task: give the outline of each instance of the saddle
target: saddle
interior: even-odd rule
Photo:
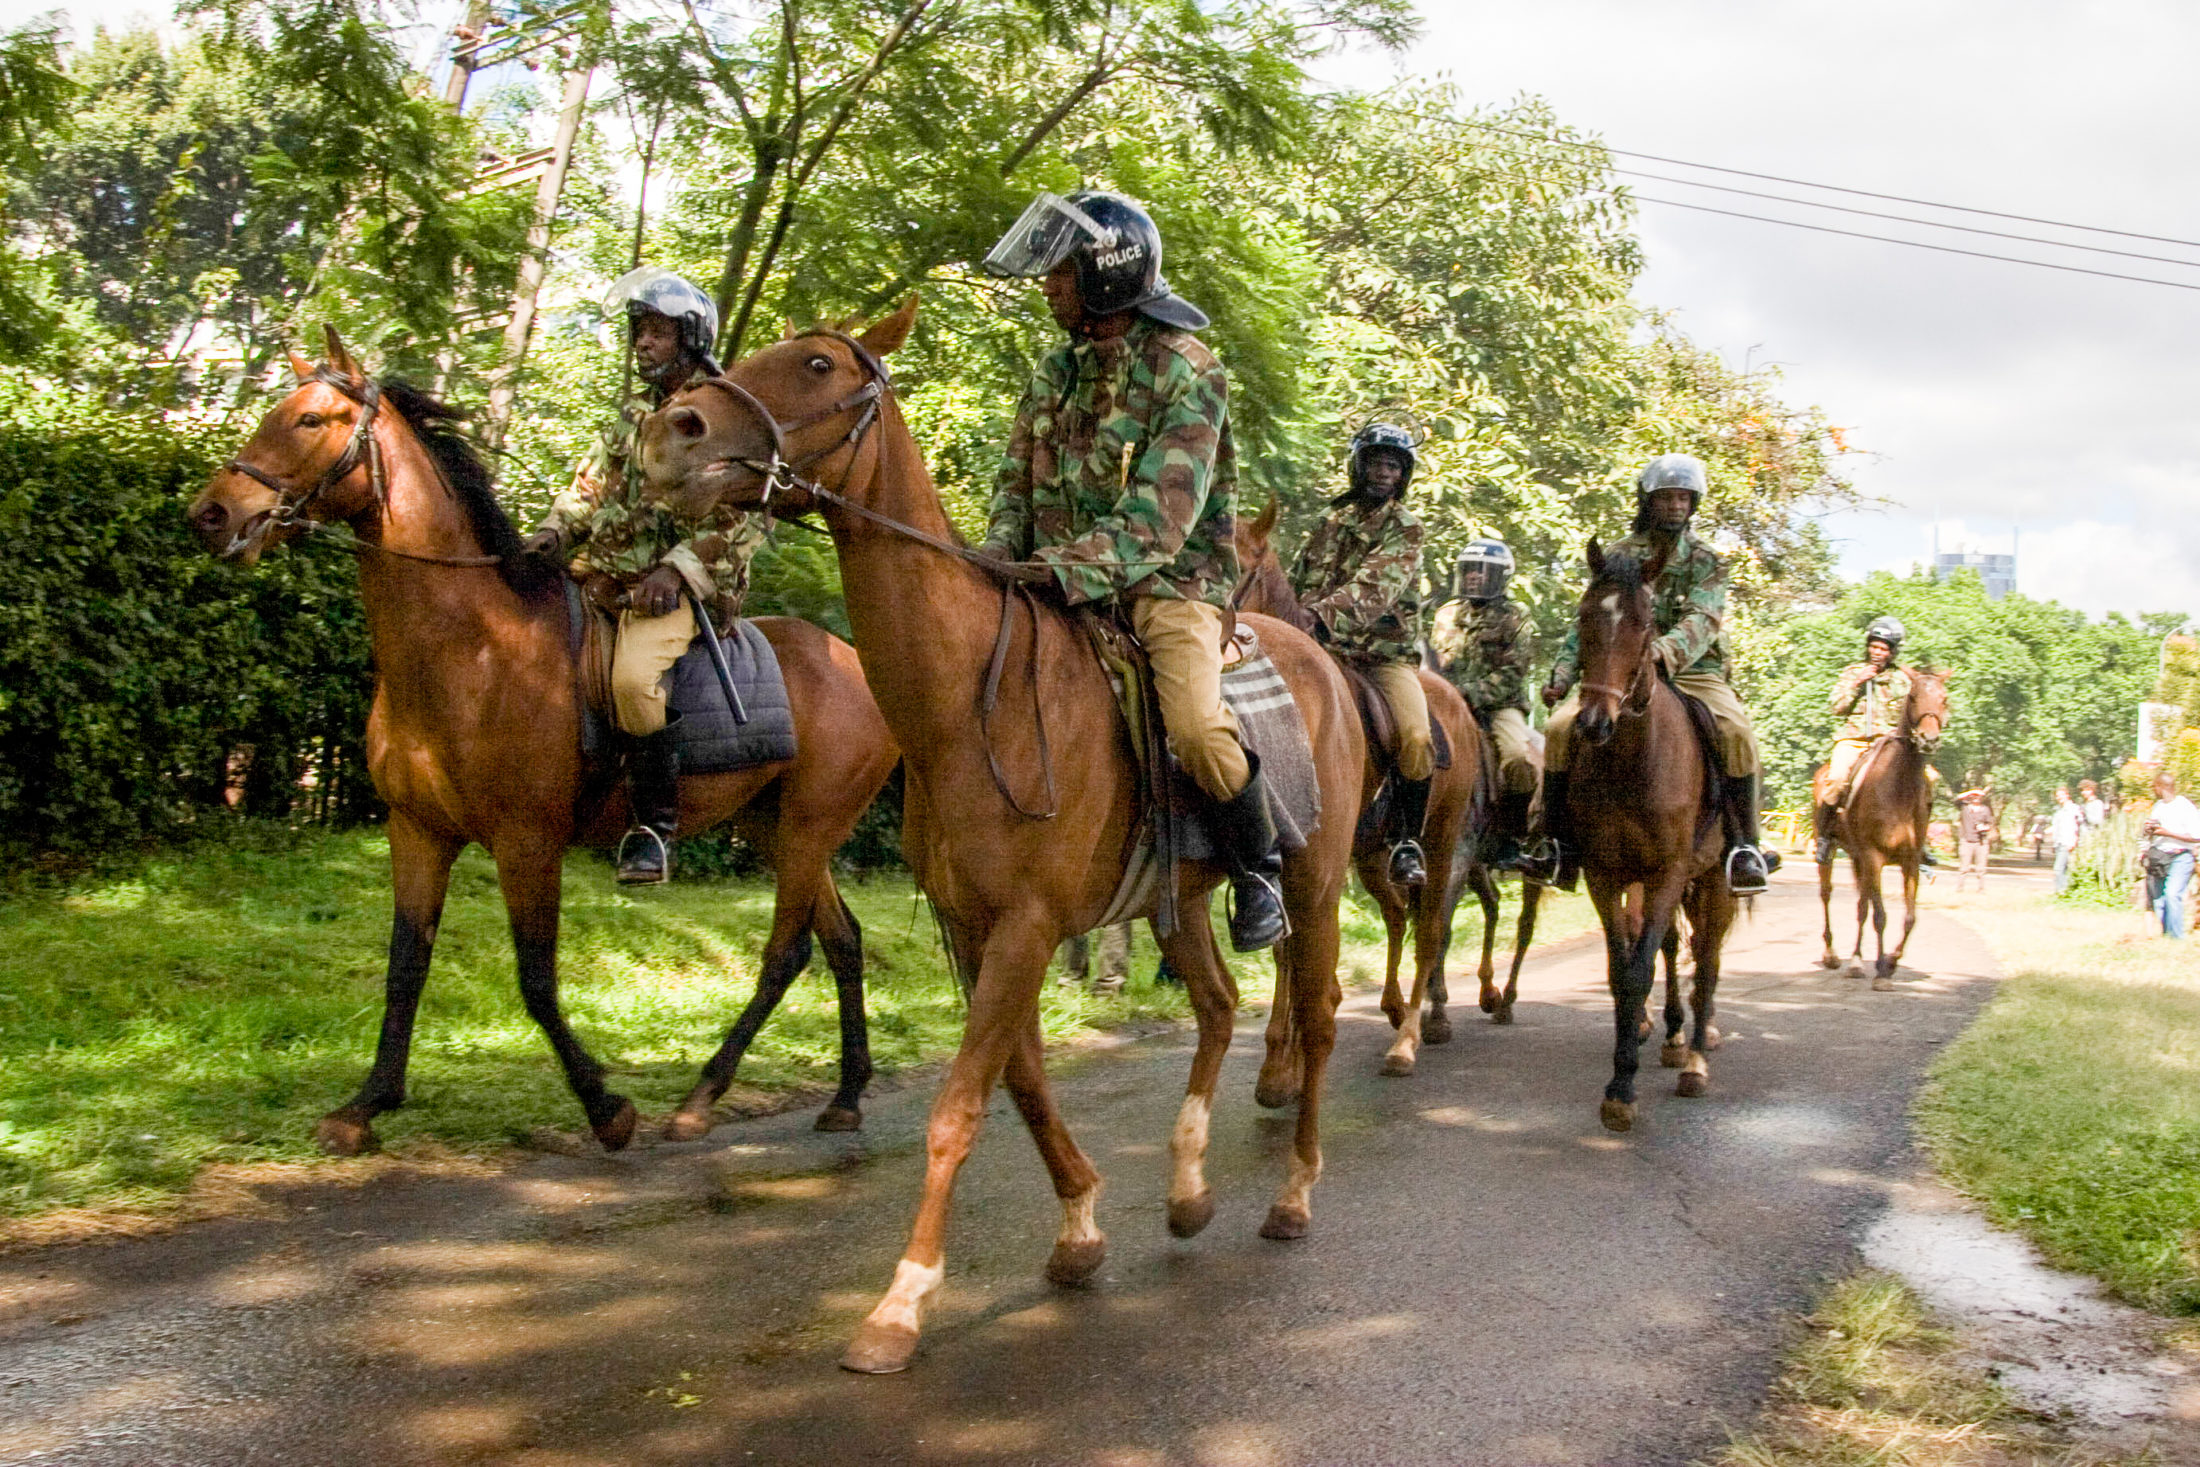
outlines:
[[[1729,814],[1723,771],[1718,755],[1718,732],[1715,720],[1704,703],[1667,682],[1666,686],[1679,699],[1695,734],[1699,756],[1702,762],[1707,796],[1704,809],[1707,817],[1724,823]]]
[[[1403,830],[1403,819],[1398,812],[1395,790],[1401,777],[1396,766],[1399,734],[1397,723],[1379,687],[1360,667],[1332,653],[1332,661],[1341,669],[1352,692],[1372,757],[1385,773],[1376,795],[1362,812],[1355,833],[1355,851],[1361,854],[1395,844],[1413,833]],[[1437,771],[1451,768],[1454,750],[1444,725],[1432,716],[1429,722]],[[1490,772],[1485,766],[1481,773],[1486,781]]]
[[[798,751],[793,718],[782,672],[770,642],[750,620],[738,619],[718,639],[740,708],[730,705],[702,637],[695,638],[670,672],[669,707],[677,717],[672,728],[683,774],[718,774],[792,760]],[[584,764],[606,770],[618,762],[622,749],[612,716],[610,675],[617,623],[583,596],[577,582],[565,582],[569,642],[574,658]]]

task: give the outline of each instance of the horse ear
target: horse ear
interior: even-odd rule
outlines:
[[[289,364],[298,382],[303,383],[313,380],[315,369],[313,364],[295,348],[289,348],[288,353]]]
[[[906,341],[916,319],[918,310],[918,295],[913,292],[895,312],[870,327],[857,339],[876,355],[883,357],[901,347]]]
[[[1598,538],[1592,535],[1587,543],[1586,552],[1587,563],[1592,576],[1601,576],[1604,568],[1604,558]]]
[[[799,327],[792,317],[784,319],[781,341],[793,340],[799,333]]]
[[[360,380],[365,375],[344,344],[336,327],[332,323],[324,327],[328,361],[330,366],[341,375]]]
[[[1249,528],[1256,539],[1265,544],[1270,540],[1279,516],[1279,501],[1272,496],[1254,518]]]

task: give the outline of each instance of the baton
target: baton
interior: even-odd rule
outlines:
[[[745,706],[736,688],[722,648],[710,618],[701,606],[692,589],[683,587],[683,594],[693,609],[701,640],[726,698],[730,711],[737,726],[745,725],[749,720]]]

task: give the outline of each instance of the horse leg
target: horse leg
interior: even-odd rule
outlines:
[[[1668,929],[1662,948],[1665,970],[1665,1036],[1660,1053],[1660,1065],[1665,1068],[1680,1068],[1688,1057],[1688,1045],[1681,1032],[1687,1021],[1687,1013],[1682,1000],[1678,970],[1680,932],[1676,923]]]
[[[1818,864],[1817,871],[1823,923],[1823,949],[1819,964],[1821,968],[1832,970],[1840,967],[1840,960],[1835,950],[1830,911],[1830,902],[1833,889],[1833,861]]]
[[[352,1100],[321,1118],[316,1130],[317,1145],[328,1154],[354,1156],[378,1144],[371,1125],[375,1116],[403,1105],[410,1044],[448,886],[450,869],[464,843],[428,833],[401,810],[392,810],[388,826],[392,866],[394,907],[385,983],[385,1006],[374,1064]]]
[[[982,1126],[988,1097],[1032,1021],[1053,941],[1035,915],[1000,920],[985,939],[961,1043],[931,1111],[926,1136],[927,1169],[913,1229],[891,1287],[858,1328],[841,1362],[845,1368],[862,1373],[893,1373],[906,1368],[920,1336],[923,1308],[944,1277],[944,1242],[955,1180]]]
[[[1430,975],[1428,985],[1428,1008],[1422,1019],[1422,1042],[1426,1045],[1448,1044],[1453,1037],[1453,1027],[1447,1013],[1448,991],[1446,971],[1453,924],[1459,902],[1478,867],[1468,860],[1455,855],[1450,879],[1443,894],[1442,918],[1443,950]]]
[[[701,1078],[665,1124],[665,1135],[676,1142],[696,1139],[707,1133],[712,1125],[712,1109],[730,1085],[748,1047],[795,980],[808,966],[813,950],[810,928],[817,896],[813,884],[782,867],[771,928],[764,946],[756,989],[717,1050],[703,1068]],[[802,889],[798,896],[794,889],[799,882]]]
[[[1416,968],[1413,988],[1406,1007],[1406,1017],[1384,1063],[1382,1074],[1398,1076],[1410,1075],[1415,1067],[1417,1048],[1423,1037],[1422,1016],[1433,973],[1441,971],[1448,950],[1450,911],[1441,895],[1449,888],[1454,847],[1438,840],[1427,851],[1427,879],[1412,899]]]
[[[1521,909],[1516,928],[1516,942],[1511,960],[1507,984],[1492,1019],[1493,1023],[1507,1025],[1512,1023],[1521,971],[1535,932],[1537,915],[1544,891],[1540,884],[1523,881],[1522,886]]]
[[[1719,1036],[1714,1023],[1715,997],[1725,936],[1731,927],[1736,900],[1721,880],[1707,879],[1698,881],[1690,894],[1689,910],[1692,926],[1692,950],[1695,968],[1691,996],[1693,1015],[1692,1043],[1676,1085],[1675,1095],[1695,1099],[1708,1093],[1708,1053],[1718,1047]]]
[[[1388,882],[1386,873],[1377,878],[1363,868],[1363,885],[1376,900],[1382,914],[1386,931],[1386,959],[1385,980],[1379,1007],[1395,1029],[1402,1025],[1406,1016],[1404,997],[1398,979],[1405,935],[1410,916],[1412,898]]]
[[[833,884],[828,871],[826,878],[827,903],[820,903],[813,929],[822,945],[835,982],[841,1049],[839,1083],[833,1099],[816,1119],[815,1128],[821,1131],[852,1131],[862,1127],[861,1100],[874,1071],[869,1049],[864,978],[864,951],[861,925]]]
[[[1185,1096],[1171,1134],[1172,1173],[1167,1195],[1167,1227],[1172,1235],[1186,1239],[1196,1235],[1210,1223],[1216,1209],[1204,1173],[1212,1109],[1224,1057],[1230,1041],[1238,995],[1234,981],[1215,943],[1204,898],[1194,902],[1179,903],[1179,928],[1162,947],[1171,967],[1183,978],[1197,1021],[1198,1039]]]
[[[1857,886],[1856,919],[1856,936],[1849,967],[1850,976],[1863,977],[1861,953],[1872,897],[1876,891],[1878,880],[1877,868],[1869,864],[1868,854],[1852,855],[1852,878]]]
[[[1494,878],[1486,866],[1477,865],[1473,868],[1470,880],[1482,909],[1482,949],[1478,974],[1480,985],[1479,1006],[1484,1013],[1495,1015],[1502,1000],[1494,982],[1494,946],[1496,925],[1500,914],[1500,898]]]
[[[1882,957],[1879,971],[1874,984],[1874,988],[1891,988],[1891,980],[1898,970],[1917,919],[1917,895],[1919,884],[1919,867],[1913,853],[1902,861],[1902,886],[1905,908],[1904,921],[1893,954]]]
[[[1654,986],[1657,958],[1663,946],[1684,875],[1676,873],[1668,879],[1668,887],[1655,893],[1643,890],[1640,923],[1628,922],[1617,908],[1616,893],[1599,894],[1600,915],[1611,906],[1606,925],[1615,1016],[1614,1072],[1600,1109],[1600,1119],[1606,1128],[1619,1133],[1630,1130],[1634,1121],[1635,1079],[1639,1066],[1638,1048],[1647,1028],[1646,1002]]]
[[[1255,1102],[1265,1109],[1281,1109],[1301,1094],[1304,1068],[1285,962],[1280,943],[1275,951],[1276,975],[1274,996],[1265,1033],[1265,1055],[1255,1086]]]
[[[1071,1287],[1087,1282],[1105,1260],[1106,1240],[1096,1223],[1095,1210],[1102,1183],[1097,1171],[1071,1137],[1055,1103],[1044,1069],[1043,1038],[1038,1007],[1034,1002],[1010,1052],[1003,1077],[1006,1086],[1040,1152],[1063,1208],[1063,1223],[1044,1271],[1050,1282]]]
[[[522,1001],[552,1047],[597,1139],[608,1151],[620,1151],[631,1141],[638,1117],[630,1100],[606,1088],[603,1069],[568,1027],[559,1004],[556,953],[558,931],[562,849],[555,843],[512,841],[494,853],[514,940]]]
[[[1293,903],[1293,934],[1278,946],[1280,972],[1287,972],[1303,1072],[1293,1151],[1284,1183],[1259,1232],[1263,1238],[1289,1240],[1304,1237],[1311,1223],[1311,1192],[1323,1169],[1319,1137],[1319,1105],[1323,1076],[1335,1039],[1335,1013],[1342,996],[1335,975],[1340,940],[1336,897],[1325,903]]]

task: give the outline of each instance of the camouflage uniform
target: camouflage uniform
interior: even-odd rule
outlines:
[[[1831,756],[1821,779],[1820,802],[1837,806],[1845,796],[1858,760],[1875,738],[1898,729],[1912,686],[1908,672],[1890,662],[1885,668],[1876,668],[1868,661],[1850,665],[1840,675],[1830,701],[1830,711],[1842,721],[1837,729]]]
[[[1498,751],[1501,788],[1509,794],[1533,793],[1537,782],[1537,768],[1527,716],[1529,708],[1528,679],[1534,664],[1533,626],[1524,608],[1501,596],[1478,603],[1462,599],[1450,602],[1437,611],[1431,643],[1440,660],[1442,674],[1457,687],[1491,735]]]
[[[1654,623],[1660,633],[1654,647],[1675,688],[1704,702],[1720,733],[1718,757],[1728,778],[1756,775],[1759,754],[1750,718],[1728,681],[1729,658],[1722,626],[1727,594],[1727,575],[1718,555],[1690,531],[1681,531],[1653,591]],[[1546,725],[1545,768],[1549,771],[1567,770],[1569,733],[1579,706],[1578,694],[1570,691]],[[1578,629],[1570,627],[1550,682],[1569,691],[1578,680]],[[1663,542],[1649,533],[1633,533],[1607,550],[1649,560],[1656,557]]]
[[[1310,534],[1290,574],[1303,607],[1317,622],[1317,635],[1336,655],[1361,667],[1380,688],[1398,726],[1398,771],[1409,780],[1425,780],[1433,774],[1434,760],[1426,698],[1418,680],[1419,582],[1423,527],[1398,497],[1349,496],[1337,501]]]
[[[668,506],[644,502],[637,444],[640,423],[657,405],[650,395],[633,396],[579,466],[571,485],[556,498],[540,528],[556,530],[575,552],[568,569],[577,580],[601,572],[629,590],[660,564],[675,568],[718,626],[726,627],[738,614],[747,585],[750,561],[764,537],[763,518],[723,504],[693,523],[680,520]],[[667,616],[647,617],[631,611],[621,613],[612,671],[613,698],[618,725],[629,734],[646,735],[663,727],[667,714],[664,675],[696,634],[693,612],[684,602]]]
[[[1192,334],[1140,317],[1120,338],[1071,340],[1042,357],[1023,396],[995,482],[984,551],[999,558],[1048,562],[1071,606],[1113,598],[1127,603],[1134,630],[1147,649],[1166,728],[1179,759],[1209,796],[1225,801],[1245,787],[1251,770],[1220,692],[1222,609],[1239,576],[1234,537],[1236,469],[1225,372],[1213,353]]]

